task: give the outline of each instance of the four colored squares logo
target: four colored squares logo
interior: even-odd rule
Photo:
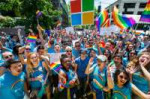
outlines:
[[[70,6],[71,10],[71,20],[72,26],[81,25],[87,25],[94,24],[94,0],[71,0]]]

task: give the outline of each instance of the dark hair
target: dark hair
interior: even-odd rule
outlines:
[[[60,62],[63,70],[67,71],[63,64],[64,60],[65,59],[69,57],[65,54],[62,54],[60,58]]]
[[[123,68],[116,70],[116,72],[114,74],[114,83],[117,84],[118,80],[118,75],[123,72],[126,76],[127,78],[127,82],[124,84],[127,85],[129,83],[130,79],[129,75],[125,69]]]
[[[43,45],[39,45],[37,48],[37,52],[41,49],[45,49]]]
[[[65,58],[69,58],[68,57],[66,54],[62,54],[60,58],[60,62],[63,67],[63,62]]]
[[[17,63],[22,63],[20,62],[22,61],[18,60],[11,59],[7,61],[6,64],[6,68],[9,68],[10,70],[11,65]]]
[[[21,44],[18,44],[14,46],[13,49],[13,53],[14,55],[18,55],[19,49],[20,46],[21,48]]]

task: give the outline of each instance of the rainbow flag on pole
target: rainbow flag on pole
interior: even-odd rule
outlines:
[[[99,32],[101,26],[104,26],[108,20],[108,12],[105,10],[103,10],[99,15],[97,19],[96,20],[96,26]]]
[[[36,42],[37,38],[36,36],[31,36],[31,35],[27,37],[27,42]]]
[[[55,71],[58,72],[62,67],[60,63],[56,62],[51,64],[50,63],[50,68]]]
[[[123,29],[133,26],[136,22],[134,19],[130,17],[129,19],[128,17],[124,15],[120,15],[119,12],[119,11],[114,5],[113,13],[112,11],[112,16],[115,26],[116,24],[119,28]]]
[[[147,2],[147,4],[144,10],[144,11],[141,16],[140,21],[146,22],[150,23],[150,0]]]

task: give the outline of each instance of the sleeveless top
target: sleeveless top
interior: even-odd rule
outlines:
[[[37,67],[33,68],[33,73],[32,71],[29,75],[30,78],[37,78],[38,76],[42,76],[42,79],[41,80],[31,81],[29,82],[31,87],[31,89],[35,90],[39,90],[42,86],[42,84],[43,84],[46,77],[46,71],[43,65],[42,66],[42,61],[40,61]]]

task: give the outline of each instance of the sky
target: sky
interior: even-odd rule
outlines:
[[[113,3],[117,1],[118,0],[94,0],[95,6],[97,9],[98,5],[102,4],[100,5],[102,5],[102,9],[106,8],[108,6]],[[70,4],[70,0],[66,0],[67,5],[69,2]]]

